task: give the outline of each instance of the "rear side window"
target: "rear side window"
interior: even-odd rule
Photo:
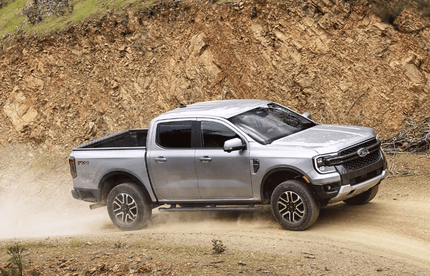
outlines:
[[[162,123],[158,124],[157,131],[157,136],[156,143],[161,146],[167,148],[191,148],[192,121],[178,121],[176,122],[172,122]]]
[[[226,126],[222,124],[210,121],[202,121],[201,125],[202,131],[203,144],[203,148],[223,148],[225,141],[235,138],[240,138],[236,133]]]

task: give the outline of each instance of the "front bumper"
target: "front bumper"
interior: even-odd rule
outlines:
[[[339,180],[335,182],[330,179],[321,183],[315,184],[315,182],[313,187],[317,197],[321,202],[332,203],[339,202],[362,193],[376,185],[387,176],[387,164],[386,159],[382,151],[380,149],[378,158],[375,162],[366,166],[352,170],[353,169],[347,169],[342,165],[337,165],[336,168],[340,181]]]
[[[382,173],[376,177],[355,185],[351,185],[349,184],[341,186],[337,195],[329,200],[328,204],[339,202],[355,196],[364,192],[379,184],[384,178],[386,178],[388,170],[386,168]]]

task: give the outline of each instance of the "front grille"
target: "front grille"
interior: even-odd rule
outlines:
[[[375,148],[379,142],[375,138],[363,143],[341,151],[339,153],[340,156],[350,155],[355,153],[355,156],[347,161],[345,160],[342,165],[348,170],[356,170],[372,164],[378,160],[380,155],[379,151],[380,151],[379,147]],[[364,157],[359,157],[356,152],[361,148],[368,148],[372,147],[369,149],[370,153]]]
[[[379,156],[379,151],[374,151],[366,156],[361,158],[360,157],[351,161],[344,163],[343,165],[346,169],[351,170],[355,170],[364,167],[377,161]]]

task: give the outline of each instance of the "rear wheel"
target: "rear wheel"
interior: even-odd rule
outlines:
[[[113,188],[110,192],[107,199],[107,207],[110,218],[115,225],[122,230],[135,230],[142,229],[150,218],[152,214],[152,210],[149,204],[149,201],[142,191],[139,186],[133,183],[123,183]]]
[[[373,199],[376,195],[378,191],[379,187],[379,184],[378,184],[367,191],[358,195],[348,199],[344,201],[347,205],[362,205],[367,203]]]
[[[288,180],[277,186],[273,192],[271,198],[271,204],[272,212],[277,221],[286,229],[295,231],[304,230],[310,227],[318,219],[320,207],[319,204],[312,195],[305,183],[299,180]]]

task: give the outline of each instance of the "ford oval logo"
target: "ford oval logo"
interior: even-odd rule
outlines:
[[[369,151],[368,150],[364,148],[361,148],[358,150],[357,151],[358,156],[363,157],[367,156],[369,153]]]

